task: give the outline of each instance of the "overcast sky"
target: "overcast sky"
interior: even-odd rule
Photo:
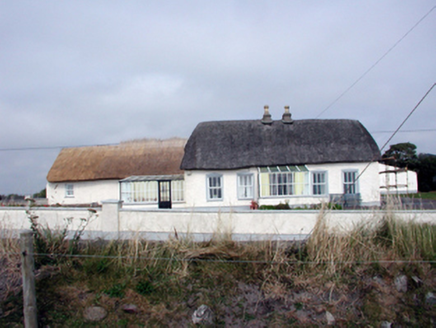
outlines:
[[[381,147],[391,135],[379,131],[394,131],[401,123],[436,80],[436,2],[428,0],[308,1],[102,1],[40,1],[0,0],[0,194],[32,194],[44,188],[47,174],[60,149],[8,151],[4,149],[105,144],[140,138],[188,137],[198,123],[203,121],[253,119],[261,118],[264,105],[269,105],[273,119],[280,119],[285,105],[290,105],[293,119],[355,119],[361,121]],[[436,87],[405,124],[403,130],[415,132],[400,132],[390,143],[411,142],[416,144],[419,152],[436,154]],[[325,112],[325,109],[400,41],[379,63]],[[404,39],[400,39],[427,14],[428,14]]]

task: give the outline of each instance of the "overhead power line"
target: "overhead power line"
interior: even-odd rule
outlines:
[[[15,151],[23,151],[46,150],[55,150],[67,148],[91,147],[106,146],[114,146],[120,143],[109,143],[107,144],[96,144],[80,145],[58,146],[50,146],[30,147],[26,147],[4,148],[0,148],[0,152]],[[397,131],[397,133],[414,133],[431,132],[435,132],[436,129],[419,129],[407,130]],[[392,133],[396,130],[380,130],[378,131],[370,131],[371,134]]]
[[[0,148],[0,151],[21,151],[42,150],[51,150],[67,148],[91,147],[98,146],[112,146],[120,144],[118,143],[109,143],[107,144],[100,144],[86,145],[66,146],[46,146],[34,147],[30,147],[4,148]]]
[[[436,85],[436,83],[434,83],[421,99],[411,111],[408,115],[394,132],[380,149],[380,153],[392,139],[398,132],[401,128],[415,111],[420,105],[423,101]],[[370,162],[369,162],[359,175],[358,175],[354,181],[355,182],[360,178],[370,165],[376,158],[375,158]]]
[[[356,80],[332,102],[316,117],[318,118],[328,110],[350,90],[368,74],[377,64],[381,61],[404,39],[435,9],[436,9],[436,6],[434,6],[416,23],[392,46],[371,66]]]
[[[423,101],[436,85],[436,83],[434,83],[421,99],[411,111],[408,115],[394,132],[391,136],[381,148],[380,151],[382,151],[385,147],[392,139],[395,135],[401,128],[415,111],[420,105]]]
[[[409,133],[426,132],[431,132],[436,131],[436,129],[414,129],[412,130],[404,130],[396,132],[398,133]],[[372,134],[383,133],[392,133],[396,131],[394,130],[386,130],[382,131],[373,131],[369,132]]]

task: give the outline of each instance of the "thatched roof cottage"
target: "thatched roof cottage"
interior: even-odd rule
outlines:
[[[47,178],[47,197],[50,204],[80,204],[99,203],[103,200],[112,199],[121,199],[128,203],[142,203],[157,204],[159,200],[158,188],[160,184],[162,190],[168,190],[167,194],[162,194],[162,202],[168,201],[171,196],[175,203],[184,201],[183,196],[183,171],[179,167],[183,156],[186,139],[173,138],[166,140],[147,139],[124,142],[118,145],[82,147],[62,149],[49,172]],[[169,194],[168,181],[172,186],[173,194]]]
[[[291,206],[312,205],[339,199],[346,199],[362,205],[380,205],[379,161],[380,153],[375,141],[359,121],[351,120],[293,120],[287,106],[281,120],[272,120],[266,105],[263,117],[257,120],[203,122],[196,127],[189,139],[153,140],[144,140],[122,143],[115,146],[100,146],[62,149],[48,175],[47,195],[50,203],[70,204],[100,202],[107,199],[123,200],[125,205],[137,205],[164,208],[177,207],[202,208],[248,208],[254,204],[269,205],[287,202]]]
[[[291,206],[308,205],[325,202],[342,197],[364,205],[378,205],[380,201],[378,170],[379,149],[373,138],[359,121],[351,120],[292,120],[287,106],[281,120],[272,120],[266,105],[262,120],[220,121],[200,123],[193,132],[186,145],[181,167],[185,172],[185,193],[187,201],[192,200],[191,206],[204,207],[215,206],[248,207],[252,201],[262,204],[276,204],[286,201]]]

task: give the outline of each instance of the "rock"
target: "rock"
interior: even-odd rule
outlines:
[[[122,306],[122,310],[127,313],[134,314],[134,313],[138,313],[138,307],[136,305],[132,304],[126,304]]]
[[[103,308],[98,306],[93,306],[91,307],[87,307],[84,311],[84,318],[89,321],[100,321],[104,319],[107,315],[107,311]]]
[[[384,282],[382,278],[378,276],[374,276],[372,279],[373,281],[380,285],[384,285]]]
[[[380,328],[391,328],[392,324],[392,323],[387,321],[383,321],[380,326]]]
[[[436,297],[433,292],[428,292],[425,297],[425,300],[426,304],[431,305],[435,305],[436,303]]]
[[[398,292],[403,292],[403,293],[407,292],[407,276],[403,275],[396,277],[394,283],[396,288]]]
[[[211,309],[206,305],[202,305],[196,310],[195,310],[192,316],[192,320],[194,324],[212,325],[213,323],[213,313]]]
[[[328,311],[325,312],[326,315],[327,325],[331,326],[335,324],[335,319],[333,315]]]

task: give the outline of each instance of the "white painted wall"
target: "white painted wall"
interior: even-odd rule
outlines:
[[[119,199],[119,180],[99,180],[93,181],[52,183],[47,182],[47,197],[49,205],[53,205],[58,204],[65,205],[84,204],[97,203],[101,204],[101,201],[107,199]],[[74,197],[66,197],[65,192],[65,186],[68,184],[72,184],[74,189]]]
[[[380,186],[382,194],[395,194],[414,193],[418,193],[418,180],[417,173],[413,171],[409,170],[405,171],[393,166],[391,166],[380,163],[379,165],[380,177]],[[393,171],[397,171],[396,173]]]
[[[192,171],[185,171],[185,193],[186,207],[193,207],[197,208],[210,207],[241,207],[249,208],[252,200],[238,200],[237,189],[237,177],[238,173],[252,173],[254,176],[254,183],[255,187],[254,194],[258,195],[258,179],[257,168],[248,168],[250,169],[245,169],[230,171],[202,171],[198,170]],[[223,199],[219,201],[215,200],[207,200],[207,183],[206,176],[211,173],[223,174]]]
[[[180,236],[184,234],[206,239],[213,235],[224,233],[237,240],[284,240],[305,238],[311,233],[320,214],[324,216],[330,229],[348,231],[361,222],[377,224],[386,213],[385,211],[347,211],[343,210],[322,212],[313,210],[265,211],[237,211],[223,212],[175,210],[142,210],[120,209],[116,202],[104,202],[103,207],[94,214],[85,209],[69,208],[31,208],[32,214],[37,215],[42,225],[47,226],[52,230],[63,229],[68,222],[71,233],[81,224],[83,219],[91,221],[85,230],[89,239],[98,237],[111,239],[120,237],[137,238],[147,238],[151,240],[173,238],[176,231]],[[30,222],[27,217],[24,208],[10,208],[2,207],[0,211],[0,235],[17,235],[21,230],[30,228]],[[436,224],[436,211],[420,211],[400,210],[387,213],[398,219]]]
[[[238,200],[237,193],[237,177],[238,173],[253,173],[255,178],[255,200],[261,205],[275,205],[281,202],[288,202],[290,206],[317,204],[328,201],[330,196],[299,196],[277,197],[259,198],[259,189],[258,172],[257,168],[248,168],[250,169],[226,171],[185,171],[185,192],[186,206],[199,208],[210,207],[242,207],[249,208],[251,200]],[[379,164],[375,162],[368,165],[368,163],[351,163],[329,164],[307,165],[309,171],[328,171],[328,194],[343,194],[343,181],[342,170],[357,170],[359,174],[364,171],[358,181],[358,191],[361,195],[362,205],[367,206],[373,206],[380,205]],[[211,201],[207,199],[206,176],[211,173],[223,174],[223,199],[219,201],[215,200]]]
[[[95,181],[76,182],[56,183],[47,183],[47,197],[49,206],[57,204],[66,205],[87,204],[96,203],[101,204],[103,200],[112,199],[120,200],[119,184],[119,180],[99,180]],[[123,206],[127,207],[134,208],[155,209],[158,208],[158,203],[153,203],[149,204],[143,203],[130,203]],[[74,197],[66,197],[65,192],[65,186],[71,183],[74,187]],[[175,208],[185,207],[185,202],[173,202],[172,206]]]

